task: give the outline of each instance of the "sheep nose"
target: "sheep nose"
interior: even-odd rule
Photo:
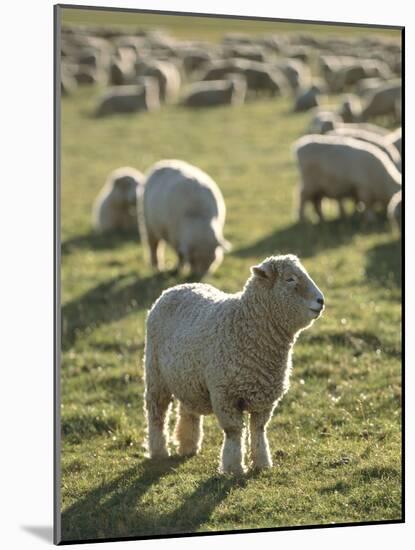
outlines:
[[[317,298],[317,303],[319,303],[322,307],[324,304],[324,298],[320,297],[322,298]]]

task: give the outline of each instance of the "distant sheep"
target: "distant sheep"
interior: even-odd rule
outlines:
[[[155,78],[158,82],[160,97],[160,101],[170,103],[175,102],[179,95],[181,84],[181,78],[179,70],[172,62],[164,61],[158,61],[149,59],[151,60],[141,60],[136,65],[137,76],[145,76]]]
[[[130,167],[122,167],[112,172],[109,176],[104,186],[101,190],[93,205],[92,218],[93,226],[96,232],[101,233],[119,229],[124,230],[137,229],[137,214],[136,195],[142,184],[144,177],[142,173]]]
[[[355,129],[341,126],[327,133],[326,135],[334,135],[354,138],[375,145],[385,152],[390,159],[399,170],[401,170],[401,157],[399,151],[394,145],[387,142],[386,137],[380,135],[372,132],[361,129]]]
[[[223,252],[230,247],[223,237],[223,228],[225,220],[225,205],[223,197],[217,185],[208,175],[198,168],[180,160],[165,160],[157,163],[152,167],[147,175],[144,187],[144,193],[139,202],[140,211],[142,211],[140,230],[142,241],[147,243],[149,249],[151,264],[156,269],[161,269],[163,262],[161,247],[166,241],[175,251],[178,258],[177,270],[180,270],[185,264],[189,264],[192,272],[196,277],[201,277],[218,266],[223,258]]]
[[[360,118],[362,120],[368,120],[371,118],[378,116],[391,115],[396,117],[396,102],[401,100],[402,92],[401,80],[397,81],[387,82],[378,88],[374,90],[365,97],[365,102],[362,108]]]
[[[160,107],[159,98],[159,92],[157,84],[153,79],[146,79],[144,84],[118,86],[111,88],[99,99],[95,115],[99,117],[105,116],[117,113],[130,113],[144,111],[151,111],[156,110]]]
[[[209,107],[223,105],[238,105],[243,103],[245,99],[246,89],[246,81],[238,75],[235,76],[238,78],[232,78],[228,80],[210,81],[194,82],[189,88],[182,101],[185,106],[192,107]]]
[[[249,413],[250,455],[253,469],[272,468],[272,460],[266,433],[266,428],[275,408],[289,388],[292,350],[299,332],[310,326],[321,314],[324,308],[324,296],[295,255],[269,257],[251,269],[251,275],[241,292],[229,295],[207,284],[183,284],[167,289],[153,305],[147,318],[145,348],[145,410],[148,432],[147,446],[151,459],[164,458],[169,455],[168,410],[174,396],[178,401],[178,418],[175,430],[175,441],[181,456],[194,455],[200,451],[203,437],[203,415],[215,414],[224,433],[220,462],[220,472],[239,475],[245,472],[245,438],[243,412]]]
[[[372,217],[372,208],[378,204],[386,208],[393,194],[401,189],[401,175],[394,165],[383,151],[371,144],[352,138],[322,135],[309,135],[301,138],[293,145],[297,159],[301,178],[299,190],[299,221],[305,221],[304,209],[307,202],[312,202],[315,210],[320,220],[324,220],[321,204],[324,197],[338,200],[340,215],[345,216],[342,200],[346,198],[351,198],[356,202],[362,202],[366,209],[366,217]]]

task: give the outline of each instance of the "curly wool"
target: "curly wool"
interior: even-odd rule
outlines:
[[[255,267],[242,292],[229,295],[205,284],[186,284],[176,286],[164,292],[152,307],[147,320],[145,359],[146,408],[148,424],[148,440],[150,457],[167,456],[168,439],[166,413],[173,395],[180,401],[176,437],[180,454],[195,454],[200,448],[202,436],[201,415],[215,413],[225,434],[221,465],[221,469],[226,472],[241,473],[244,469],[243,411],[250,412],[251,440],[251,457],[256,468],[270,467],[272,463],[265,434],[265,428],[276,405],[289,388],[292,347],[300,330],[310,325],[316,317],[305,304],[314,303],[317,295],[322,305],[322,295],[296,257],[292,255],[268,258],[259,266]],[[284,280],[291,272],[298,276],[298,287],[294,293]]]

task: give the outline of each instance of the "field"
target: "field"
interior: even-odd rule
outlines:
[[[296,168],[290,146],[304,131],[311,115],[291,113],[291,99],[262,99],[239,107],[194,111],[171,105],[155,113],[96,120],[90,116],[99,90],[88,88],[62,100],[61,256],[62,350],[61,384],[62,466],[61,500],[63,540],[70,540],[389,520],[401,520],[401,246],[399,236],[382,219],[368,226],[354,213],[343,222],[336,219],[335,209],[327,205],[328,221],[319,225],[314,220],[303,227],[295,221]],[[161,158],[182,158],[200,167],[213,177],[224,193],[228,213],[224,236],[234,245],[219,270],[205,281],[231,293],[240,289],[249,275],[249,267],[272,253],[297,253],[325,295],[327,307],[323,317],[299,337],[295,350],[292,383],[268,428],[274,464],[272,471],[247,475],[243,480],[216,474],[222,435],[213,416],[205,419],[205,442],[200,456],[185,460],[174,457],[161,463],[147,460],[143,446],[144,432],[142,362],[146,311],[162,290],[185,280],[170,274],[154,274],[144,261],[137,235],[94,236],[90,223],[91,204],[109,172],[118,166],[131,165],[143,171]],[[173,254],[168,255],[169,266],[174,262]]]

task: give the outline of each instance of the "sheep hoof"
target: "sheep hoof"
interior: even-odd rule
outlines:
[[[178,452],[179,456],[186,457],[190,457],[194,456],[198,454],[198,449],[193,447],[180,446],[178,449]]]
[[[151,452],[150,453],[149,457],[152,459],[159,460],[165,459],[170,457],[169,452],[166,450],[163,449]]]

